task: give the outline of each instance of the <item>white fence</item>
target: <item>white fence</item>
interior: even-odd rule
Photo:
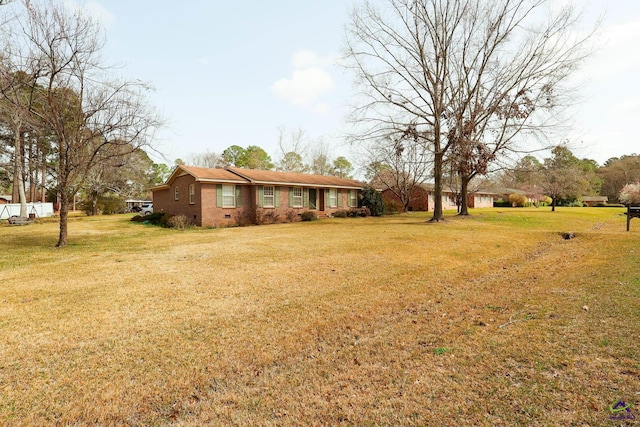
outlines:
[[[54,216],[53,203],[27,203],[27,217],[30,214],[34,214],[36,218],[41,217],[47,217]],[[20,204],[0,204],[0,219],[7,219],[12,216],[20,216]]]

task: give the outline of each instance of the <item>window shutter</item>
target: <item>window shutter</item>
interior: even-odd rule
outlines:
[[[324,193],[325,197],[325,209],[329,207],[330,199],[329,195],[330,193],[330,189],[325,189]]]
[[[242,186],[236,185],[235,188],[235,203],[237,208],[243,207],[242,206]]]
[[[294,202],[293,201],[293,187],[289,187],[288,192],[289,190],[289,207],[293,207]]]
[[[342,194],[341,190],[337,190],[337,206],[338,208],[342,207]]]
[[[221,184],[217,184],[216,187],[216,207],[221,208],[222,206],[222,186]]]
[[[309,208],[309,189],[307,188],[305,188],[303,192],[303,207],[305,208]]]
[[[258,186],[258,207],[262,208],[263,206],[263,199],[264,193],[263,186]]]
[[[275,200],[274,207],[277,208],[280,206],[280,187],[274,187],[274,198]]]

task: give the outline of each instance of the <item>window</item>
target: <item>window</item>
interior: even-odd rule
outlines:
[[[273,186],[264,186],[263,189],[263,207],[275,207],[275,190]]]
[[[330,189],[329,192],[329,207],[337,207],[337,190],[335,189]]]
[[[357,207],[358,203],[357,198],[357,190],[350,190],[349,193],[349,207]]]
[[[194,204],[195,202],[195,188],[194,184],[190,184],[189,187],[189,204]]]
[[[179,189],[176,185],[176,187],[174,187],[174,200],[179,200]]]
[[[293,188],[292,207],[303,207],[303,189],[300,187],[295,187]]]
[[[222,185],[222,208],[231,208],[236,207],[235,198],[235,185],[228,185],[224,184],[226,185]]]

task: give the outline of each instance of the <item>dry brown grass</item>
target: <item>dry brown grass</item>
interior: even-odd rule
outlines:
[[[130,223],[127,216],[75,219],[70,226],[70,247],[56,250],[56,223],[43,223],[25,227],[0,226],[0,390],[0,424],[15,425],[456,425],[611,425],[608,406],[620,398],[638,405],[640,385],[640,220],[628,234],[620,209],[560,209],[559,211],[512,209],[478,211],[469,219],[454,218],[443,224],[427,224],[425,215],[416,214],[382,218],[338,219],[243,228],[170,230]],[[576,231],[576,239],[562,240],[558,232]]]

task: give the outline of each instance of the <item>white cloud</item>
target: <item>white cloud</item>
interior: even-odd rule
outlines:
[[[277,97],[287,100],[297,106],[310,109],[312,111],[323,114],[329,110],[329,105],[318,101],[322,96],[332,91],[335,87],[335,83],[332,77],[325,68],[330,65],[331,61],[329,58],[319,58],[315,52],[308,50],[298,50],[293,55],[292,64],[294,69],[290,78],[282,78],[272,84],[271,90]]]

